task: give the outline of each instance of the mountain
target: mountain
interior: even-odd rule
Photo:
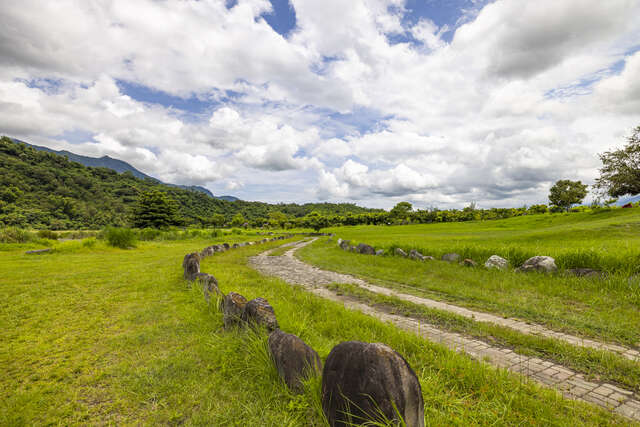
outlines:
[[[235,201],[240,200],[233,196],[225,196],[217,197],[207,189],[201,186],[193,186],[165,183],[138,170],[124,161],[107,156],[97,158],[75,154],[66,150],[54,150],[47,147],[30,144],[24,141],[12,138],[15,141],[26,145],[35,149],[35,150],[48,152],[67,157],[70,160],[81,164],[88,167],[104,167],[120,173],[130,172],[134,176],[141,179],[149,179],[160,183],[206,194],[210,197],[230,201]]]
[[[617,200],[614,204],[616,206],[623,206],[627,204],[628,203],[635,203],[639,201],[640,201],[640,195],[637,195],[633,196],[625,196]]]
[[[208,226],[223,222],[227,223],[238,214],[253,225],[260,226],[269,220],[272,214],[278,212],[286,215],[289,222],[315,211],[323,215],[346,216],[382,212],[378,209],[369,209],[346,203],[272,204],[239,200],[228,201],[234,197],[213,198],[202,192],[164,184],[153,178],[141,178],[134,176],[133,171],[122,173],[107,167],[88,167],[52,150],[41,150],[5,137],[0,137],[0,217],[0,227],[9,226],[55,229],[98,229],[108,225],[125,226],[131,223],[132,214],[141,193],[157,190],[166,194],[178,204],[180,217],[185,225]]]

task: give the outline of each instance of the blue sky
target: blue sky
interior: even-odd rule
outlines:
[[[463,207],[472,202],[483,207],[502,207],[547,202],[548,189],[557,179],[578,179],[591,185],[599,172],[599,153],[621,145],[631,129],[640,123],[640,2],[627,0],[540,0],[532,3],[518,0],[290,0],[116,1],[92,5],[76,0],[45,9],[35,0],[0,5],[0,17],[12,25],[0,26],[0,132],[33,143],[92,156],[107,155],[127,161],[145,173],[171,183],[203,185],[216,194],[232,194],[244,199],[274,202],[346,201],[373,207],[389,207],[405,199],[417,206]]]

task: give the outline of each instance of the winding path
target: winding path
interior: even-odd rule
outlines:
[[[437,342],[457,351],[466,353],[477,360],[483,360],[495,366],[522,374],[546,386],[557,388],[566,398],[586,401],[609,409],[629,418],[640,421],[640,395],[607,383],[599,383],[587,381],[584,376],[565,367],[538,358],[519,355],[508,349],[492,346],[480,340],[466,337],[460,334],[444,331],[412,318],[391,314],[332,292],[323,286],[332,283],[349,283],[357,285],[372,292],[389,295],[415,303],[450,312],[479,321],[489,322],[508,327],[523,333],[542,335],[569,342],[574,345],[613,351],[633,360],[640,360],[638,352],[619,346],[601,343],[549,330],[539,325],[533,325],[514,319],[506,319],[490,314],[473,311],[442,302],[396,292],[389,289],[373,285],[355,277],[317,268],[300,261],[293,256],[294,252],[317,239],[304,242],[299,242],[281,256],[269,256],[270,250],[249,259],[249,263],[253,268],[266,275],[279,277],[289,283],[303,286],[307,290],[321,297],[343,303],[347,308],[354,309],[418,334],[432,341]]]

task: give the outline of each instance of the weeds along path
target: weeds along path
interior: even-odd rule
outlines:
[[[412,331],[434,342],[438,342],[454,350],[466,353],[478,360],[483,360],[495,366],[524,375],[544,385],[558,389],[565,397],[589,402],[614,411],[629,418],[640,421],[640,396],[610,384],[587,381],[584,376],[563,366],[537,358],[520,355],[509,349],[492,346],[480,340],[469,338],[459,334],[441,330],[412,318],[391,314],[332,292],[323,286],[333,283],[349,283],[358,285],[372,292],[382,293],[438,309],[449,311],[479,321],[492,322],[515,329],[524,333],[544,335],[566,341],[577,346],[581,345],[610,350],[631,356],[637,360],[638,354],[626,353],[627,349],[618,346],[604,347],[608,345],[548,330],[540,326],[532,325],[512,319],[506,319],[480,312],[476,312],[440,302],[395,292],[388,289],[372,285],[356,277],[316,268],[293,257],[294,252],[317,239],[304,242],[299,242],[281,256],[269,256],[270,250],[249,259],[249,265],[264,274],[278,277],[289,283],[300,285],[309,291],[321,297],[342,303],[348,308],[355,309],[384,321],[388,321],[403,329]]]

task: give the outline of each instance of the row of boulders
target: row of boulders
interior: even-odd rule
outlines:
[[[547,273],[556,273],[558,270],[554,258],[547,256],[535,256],[528,259],[519,267],[514,270],[517,272],[529,272],[533,271]],[[361,243],[356,246],[351,244],[349,240],[338,239],[338,245],[342,250],[368,255],[376,255],[380,256],[385,254],[384,249],[376,249],[370,245]],[[435,260],[435,257],[421,254],[418,250],[412,249],[407,253],[405,250],[396,247],[393,252],[394,255],[403,257],[419,261]],[[476,267],[478,264],[473,260],[468,258],[464,259],[457,253],[448,253],[441,256],[441,260],[469,267]],[[509,261],[497,255],[492,255],[485,261],[484,266],[489,269],[494,269],[505,270],[509,268]],[[566,273],[581,277],[605,277],[606,274],[598,270],[587,268],[566,269]]]
[[[210,295],[215,294],[221,299],[221,307],[225,329],[236,327],[264,327],[269,331],[268,344],[270,353],[280,377],[291,390],[299,393],[303,391],[303,381],[311,376],[322,374],[322,407],[330,426],[353,425],[371,423],[399,422],[398,415],[402,417],[406,426],[424,426],[424,406],[420,384],[416,375],[402,356],[384,344],[353,341],[343,342],[335,346],[327,357],[324,367],[318,353],[298,337],[280,330],[275,311],[266,299],[260,298],[249,300],[236,292],[222,293],[214,276],[200,272],[200,259],[212,250],[211,254],[234,247],[222,244],[207,248],[201,253],[196,252],[186,255],[183,261],[184,277],[189,280],[198,280],[202,285],[206,300],[210,302]]]

